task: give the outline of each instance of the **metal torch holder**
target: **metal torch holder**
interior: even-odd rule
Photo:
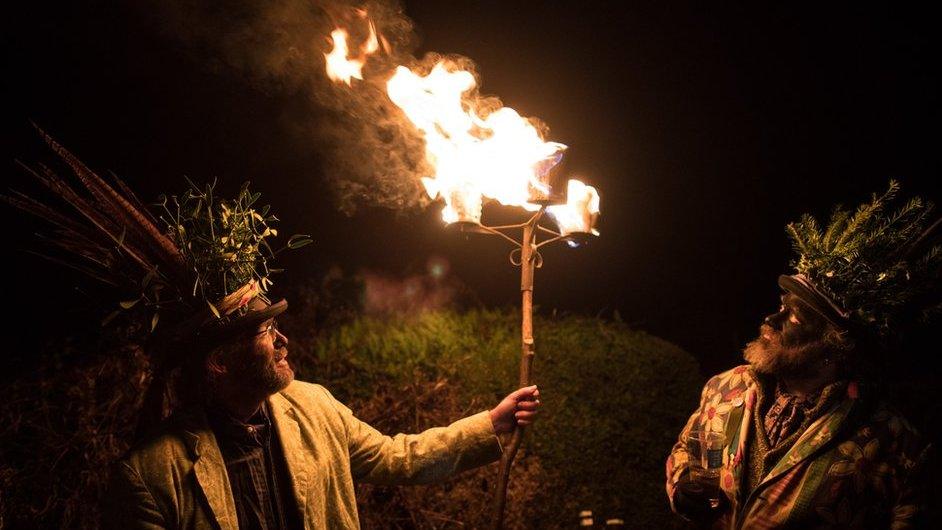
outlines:
[[[544,205],[524,223],[500,226],[486,226],[475,223],[457,223],[459,231],[494,235],[503,238],[515,247],[509,254],[510,262],[521,269],[521,357],[519,373],[519,388],[531,385],[532,366],[535,353],[535,342],[533,336],[532,310],[535,269],[542,267],[543,259],[539,249],[545,246],[558,241],[579,239],[589,234],[578,233],[565,235],[538,224],[546,212]],[[505,446],[501,457],[492,522],[492,528],[497,529],[502,528],[509,476],[513,461],[521,445],[525,432],[525,426],[516,426],[509,443]],[[522,231],[522,237],[519,241],[507,234]],[[546,234],[549,238],[539,241],[539,234]]]

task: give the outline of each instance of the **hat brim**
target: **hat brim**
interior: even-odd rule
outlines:
[[[287,300],[283,299],[277,302],[259,309],[251,309],[241,316],[232,319],[225,324],[214,329],[209,334],[213,337],[218,337],[223,338],[227,336],[234,336],[254,329],[266,321],[283,313],[287,310],[288,306]]]
[[[777,284],[784,290],[796,296],[811,309],[833,325],[842,330],[850,330],[852,324],[849,318],[841,313],[837,308],[836,303],[828,298],[802,277],[785,275],[779,275]]]
[[[244,314],[230,320],[224,324],[203,329],[198,332],[198,341],[208,345],[219,345],[246,332],[254,330],[264,322],[285,312],[288,308],[288,300],[282,299],[272,304],[256,309],[250,309]]]

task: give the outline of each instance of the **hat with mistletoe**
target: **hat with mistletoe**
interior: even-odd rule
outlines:
[[[282,250],[301,248],[312,241],[307,235],[293,235],[281,249],[275,251],[269,242],[278,235],[273,225],[278,219],[257,202],[260,195],[244,184],[234,200],[215,196],[215,183],[200,187],[190,181],[183,194],[159,197],[151,212],[115,174],[110,184],[38,127],[43,139],[73,175],[62,177],[45,164],[21,165],[59,199],[54,202],[43,202],[17,191],[3,198],[12,205],[37,216],[52,225],[51,233],[43,237],[49,248],[38,254],[78,271],[110,287],[115,294],[114,310],[103,319],[104,325],[123,315],[122,321],[136,323],[128,328],[144,332],[157,371],[180,365],[186,356],[210,348],[286,310],[286,300],[272,301],[267,297],[272,275],[281,271],[271,267],[271,262]]]

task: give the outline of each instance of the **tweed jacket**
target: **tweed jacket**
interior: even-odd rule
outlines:
[[[497,460],[502,452],[487,411],[459,420],[447,427],[433,428],[416,435],[385,436],[357,418],[322,386],[296,381],[268,399],[273,422],[286,459],[295,497],[305,528],[328,529],[350,529],[359,527],[353,481],[383,484],[418,484],[439,481],[461,472]],[[125,529],[209,529],[236,530],[238,526],[235,506],[225,466],[218,445],[202,411],[196,410],[173,417],[158,435],[137,447],[115,465],[104,512],[107,527]]]
[[[688,455],[683,439],[695,425],[727,435],[719,484],[730,501],[730,509],[714,524],[714,528],[740,529],[799,528],[882,528],[905,529],[917,527],[925,513],[923,481],[929,449],[909,424],[885,404],[866,395],[857,383],[848,383],[846,393],[802,432],[794,443],[751,492],[743,479],[748,447],[756,435],[754,416],[760,383],[750,366],[740,366],[709,379],[703,390],[700,405],[687,422],[667,461],[667,493],[672,505],[677,483],[688,470]]]

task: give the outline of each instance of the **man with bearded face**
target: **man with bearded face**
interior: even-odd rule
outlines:
[[[265,239],[278,233],[267,224],[278,220],[265,205],[253,207],[259,197],[244,183],[236,199],[222,199],[214,193],[215,184],[197,187],[193,182],[183,194],[158,199],[158,220],[118,177],[110,184],[40,129],[40,135],[75,178],[62,178],[45,165],[27,169],[68,207],[52,207],[23,194],[4,198],[21,210],[49,221],[57,231],[47,240],[64,253],[60,261],[117,290],[115,294],[139,293],[137,299],[119,304],[124,309],[148,307],[128,316],[131,330],[149,330],[129,347],[147,354],[151,377],[139,418],[139,443],[114,465],[109,492],[104,497],[104,527],[120,529],[346,529],[359,527],[353,481],[387,484],[412,484],[436,482],[500,458],[502,450],[498,436],[534,422],[540,406],[536,385],[517,389],[492,408],[416,435],[385,436],[360,420],[322,386],[295,380],[288,353],[288,338],[278,330],[275,318],[287,309],[287,301],[270,302],[266,289],[276,253]],[[311,242],[309,235],[292,235],[285,248],[297,249]]]
[[[711,378],[704,387],[699,408],[691,416],[667,460],[667,492],[673,511],[698,525],[719,528],[916,528],[926,524],[925,469],[931,451],[912,427],[878,395],[865,368],[893,348],[894,340],[908,318],[939,302],[939,247],[931,242],[938,235],[939,221],[924,231],[924,217],[882,216],[883,204],[893,198],[895,182],[889,192],[857,210],[856,219],[838,209],[824,232],[808,215],[787,229],[800,255],[794,263],[797,273],[778,277],[783,293],[778,311],[765,317],[757,338],[746,345],[743,356],[748,363]],[[699,437],[723,440],[718,485],[701,471],[707,455],[688,437],[694,432],[718,433]]]
[[[535,420],[540,404],[536,386],[522,388],[505,397],[495,408],[416,435],[385,436],[357,418],[320,385],[296,381],[289,361],[288,338],[279,331],[274,317],[288,306],[284,300],[272,305],[255,300],[253,309],[228,326],[229,337],[184,367],[188,402],[117,464],[108,497],[107,522],[108,528],[215,528],[232,529],[355,528],[359,527],[353,481],[387,484],[415,484],[435,482],[498,459],[502,453],[498,436]]]

